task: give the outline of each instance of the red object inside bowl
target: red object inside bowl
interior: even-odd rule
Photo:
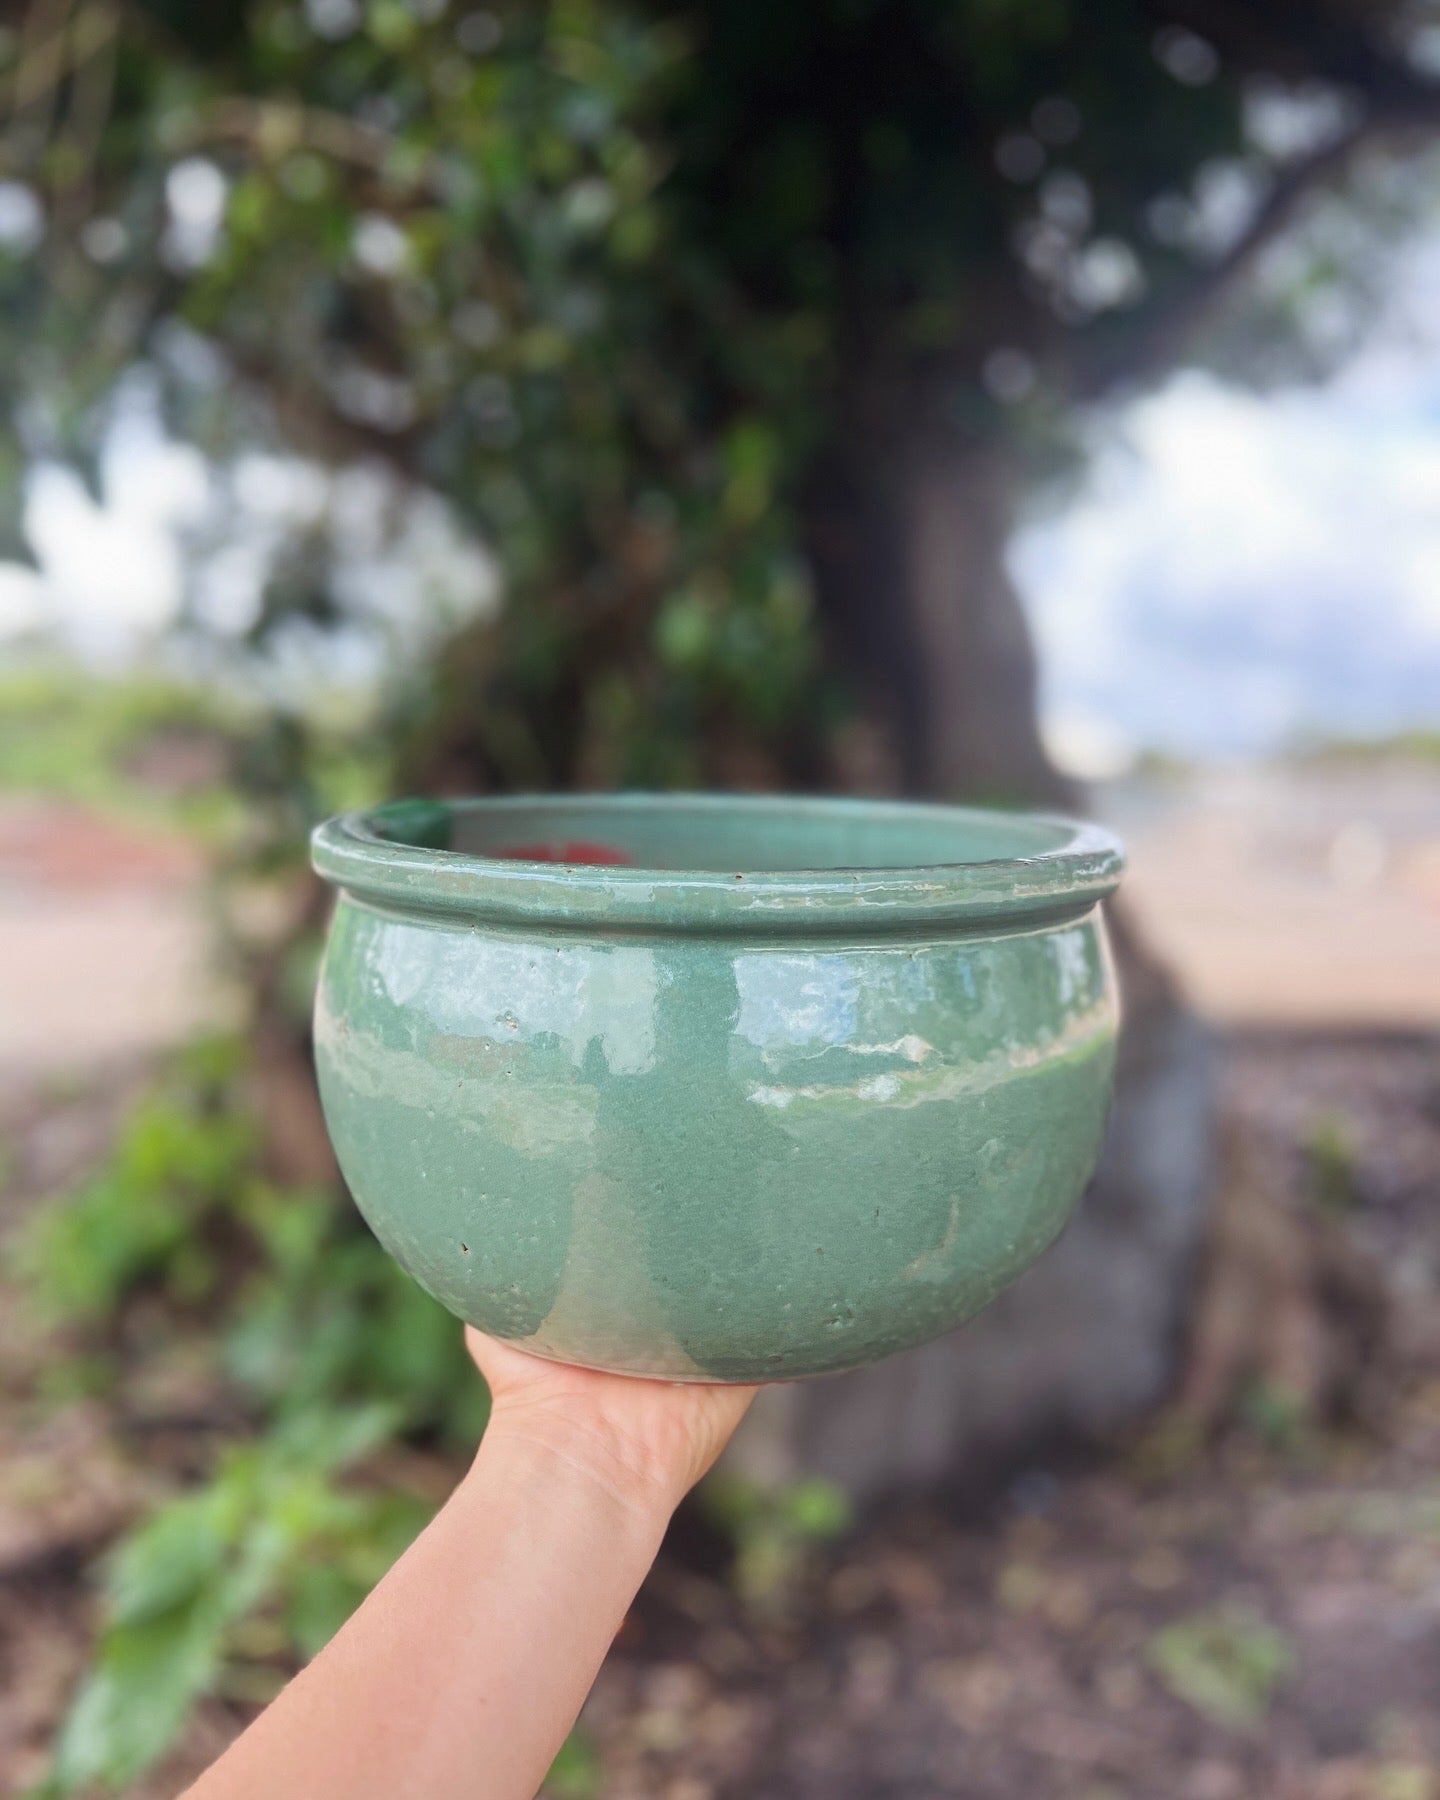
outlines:
[[[577,840],[563,843],[526,845],[494,851],[493,855],[500,859],[572,864],[612,866],[630,865],[634,862],[632,857],[610,846],[583,840]]]

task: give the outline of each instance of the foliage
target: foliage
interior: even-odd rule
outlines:
[[[215,895],[228,908],[266,880],[292,881],[310,826],[337,810],[373,803],[386,795],[391,781],[392,746],[375,739],[373,710],[359,704],[312,705],[300,717],[269,714],[244,692],[191,676],[183,678],[131,670],[118,675],[93,673],[63,661],[22,665],[0,677],[0,792],[74,803],[140,825],[182,835],[204,850],[219,873]]]
[[[788,1601],[819,1546],[843,1535],[853,1522],[848,1496],[834,1484],[814,1476],[779,1485],[761,1485],[733,1473],[723,1472],[712,1477],[703,1491],[703,1502],[710,1517],[727,1535],[734,1546],[734,1582],[740,1597],[759,1610],[778,1610]]]
[[[101,1627],[93,1662],[64,1719],[43,1796],[129,1785],[171,1747],[193,1703],[209,1693],[262,1701],[325,1643],[428,1518],[437,1482],[416,1483],[395,1448],[467,1453],[484,1427],[487,1400],[452,1320],[399,1270],[334,1194],[276,1189],[259,1172],[257,1131],[244,1101],[246,1053],[234,1040],[201,1041],[177,1060],[129,1114],[105,1163],[79,1187],[40,1208],[12,1254],[37,1312],[58,1339],[46,1382],[51,1401],[68,1401],[78,1386],[124,1409],[137,1404],[170,1363],[184,1364],[187,1393],[199,1386],[214,1421],[205,1473],[144,1516],[103,1561]],[[849,1505],[830,1483],[807,1479],[770,1492],[733,1477],[714,1478],[705,1503],[734,1543],[736,1586],[758,1608],[782,1604],[817,1546],[849,1528]],[[599,1781],[593,1748],[577,1732],[559,1755],[546,1791],[583,1800]]]
[[[104,1587],[105,1623],[91,1671],[75,1699],[58,1739],[49,1791],[63,1795],[100,1782],[122,1788],[168,1749],[194,1700],[234,1676],[246,1644],[307,1655],[320,1648],[424,1522],[424,1508],[402,1494],[341,1488],[334,1477],[393,1430],[396,1416],[388,1408],[372,1407],[344,1415],[336,1411],[298,1414],[259,1440],[227,1451],[207,1485],[159,1509],[125,1541],[109,1563]]]
[[[252,1149],[253,1133],[247,1121],[221,1115],[208,1118],[201,1110],[168,1097],[141,1102],[128,1121],[110,1163],[64,1202],[43,1211],[19,1254],[23,1272],[56,1321],[81,1324],[114,1322],[123,1302],[140,1286],[160,1285],[168,1299],[182,1302],[209,1299],[219,1281],[218,1263],[203,1241],[203,1229],[230,1200]]]
[[[71,800],[140,818],[176,825],[209,839],[222,838],[236,823],[238,798],[221,784],[224,751],[243,728],[244,715],[211,689],[154,675],[133,675],[122,682],[91,677],[58,664],[39,664],[0,676],[0,789]],[[144,780],[137,767],[150,745],[166,740],[213,746],[215,768],[208,778],[170,791]]]
[[[1305,1453],[1310,1446],[1309,1433],[1315,1422],[1315,1405],[1312,1399],[1289,1382],[1261,1375],[1242,1386],[1236,1409],[1237,1420],[1245,1425],[1263,1445],[1280,1454],[1293,1457]]]
[[[1303,1145],[1309,1197],[1318,1210],[1340,1218],[1354,1212],[1360,1200],[1356,1171],[1356,1152],[1351,1124],[1343,1113],[1325,1109],[1311,1121]]]
[[[427,489],[497,558],[508,600],[500,618],[459,627],[448,655],[391,619],[386,726],[401,773],[515,786],[819,778],[838,699],[824,677],[828,610],[813,554],[837,465],[866,490],[918,439],[1006,445],[1033,468],[1063,436],[1063,403],[1164,363],[1197,305],[1247,258],[1211,202],[1225,185],[1260,242],[1286,223],[1309,170],[1333,173],[1363,135],[1421,119],[1433,95],[1402,47],[1432,9],[1326,1],[1236,9],[1183,0],[801,0],[785,7],[679,0],[509,0],[477,10],[439,0],[236,0],[196,9],[168,0],[46,0],[0,39],[10,98],[0,380],[11,535],[19,542],[24,469],[47,459],[100,484],[105,446],[143,371],[172,431],[232,474],[255,448],[288,449],[333,469],[381,463],[396,480],[396,533]],[[216,579],[233,587],[237,545],[223,536],[195,546],[190,622],[269,670],[379,627],[337,535],[292,497],[241,546],[259,566],[248,603],[215,611]],[[904,547],[893,545],[872,604],[903,576]],[[1255,78],[1270,82],[1270,114],[1255,107]]]
[[[1237,1731],[1252,1731],[1262,1723],[1274,1692],[1293,1666],[1294,1656],[1289,1640],[1250,1608],[1236,1605],[1186,1617],[1163,1628],[1150,1643],[1150,1661],[1169,1691],[1214,1722]]]
[[[50,1791],[67,1794],[97,1782],[123,1787],[168,1747],[195,1698],[210,1691],[262,1696],[329,1637],[427,1517],[431,1497],[396,1469],[393,1445],[471,1446],[485,1422],[485,1397],[451,1320],[401,1273],[331,1194],[275,1190],[258,1173],[254,1130],[237,1103],[244,1062],[233,1044],[210,1044],[191,1052],[131,1115],[107,1165],[78,1190],[43,1209],[17,1251],[26,1280],[52,1326],[64,1330],[73,1364],[91,1384],[124,1382],[123,1404],[172,1358],[208,1358],[202,1377],[227,1438],[204,1481],[160,1505],[109,1557],[103,1587],[103,1622],[95,1659],[58,1738]]]
[[[600,1765],[595,1749],[583,1732],[579,1728],[570,1734],[553,1764],[546,1781],[544,1792],[555,1800],[590,1800],[600,1792]]]
[[[1301,745],[1293,754],[1302,767],[1309,765],[1348,767],[1414,763],[1426,768],[1440,762],[1440,731],[1413,729],[1378,738],[1331,740]]]
[[[133,247],[112,269],[73,259],[78,314],[66,306],[67,282],[29,258],[14,268],[17,307],[44,340],[42,394],[14,368],[16,416],[37,425],[44,452],[93,466],[118,399],[117,377],[145,358],[175,428],[197,436],[218,459],[247,442],[248,416],[230,406],[225,365],[195,356],[202,341],[284,402],[284,421],[307,453],[341,461],[380,454],[439,491],[496,549],[517,602],[506,611],[504,646],[461,661],[462,692],[420,697],[419,731],[449,704],[463,709],[492,779],[547,784],[574,767],[575,737],[593,714],[605,739],[637,745],[622,775],[659,780],[680,777],[697,710],[734,705],[761,735],[785,729],[796,680],[809,663],[806,591],[776,503],[782,421],[805,419],[792,405],[769,420],[732,410],[695,442],[688,415],[710,410],[685,367],[664,367],[655,190],[664,161],[636,121],[681,51],[676,33],[578,6],[509,16],[505,54],[461,52],[451,17],[424,22],[401,6],[375,7],[340,44],[311,29],[301,8],[266,5],[212,62],[213,43],[169,46],[157,59],[143,34],[116,49],[116,103],[94,203]],[[300,532],[276,548],[247,642],[262,659],[339,623],[348,603],[327,547]],[[175,223],[160,231],[177,194],[223,181],[228,174],[223,233],[207,255],[176,269]],[[587,663],[588,706],[557,705]],[[72,358],[80,313],[91,360]],[[97,308],[119,335],[91,331]]]

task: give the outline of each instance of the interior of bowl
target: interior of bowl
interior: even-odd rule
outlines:
[[[715,795],[598,795],[458,801],[401,801],[369,814],[370,829],[387,842],[508,861],[639,868],[667,872],[763,873],[858,870],[901,870],[988,864],[1055,854],[1073,846],[1078,830],[1072,822],[1028,815],[867,800]]]

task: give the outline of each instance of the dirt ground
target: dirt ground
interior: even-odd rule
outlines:
[[[1394,1322],[1365,1419],[1308,1431],[1256,1414],[1199,1444],[1160,1424],[1141,1438],[1062,1465],[1029,1467],[988,1501],[932,1500],[889,1510],[798,1575],[789,1594],[746,1604],[695,1527],[657,1569],[598,1684],[583,1721],[597,1771],[583,1792],[608,1800],[1020,1800],[1440,1800],[1440,1043],[1420,1035],[1237,1034],[1224,1049],[1230,1103],[1305,1206],[1307,1145],[1318,1119],[1347,1134],[1352,1199],[1342,1224],[1357,1252],[1386,1269]],[[43,1745],[84,1657],[93,1609],[85,1565],[155,1486],[154,1445],[104,1408],[47,1402],[15,1305],[0,1307],[0,1793],[38,1774]],[[101,1095],[60,1097],[9,1115],[13,1196],[47,1188],[92,1158],[128,1096],[123,1081]],[[249,1716],[242,1703],[207,1706],[177,1759],[136,1798],[172,1794]]]
[[[153,1053],[179,1040],[200,1021],[205,1003],[207,934],[198,894],[203,865],[187,844],[172,835],[116,825],[92,813],[46,801],[0,798],[0,1082],[18,1094],[38,1081],[81,1080],[115,1062]]]
[[[1440,1027],[1440,771],[1432,764],[1398,764],[1378,772],[1374,767],[1247,767],[1128,782],[1097,794],[1097,805],[1126,840],[1131,856],[1124,891],[1156,946],[1182,973],[1189,991],[1205,1014],[1230,1026],[1259,1024]]]
[[[1355,1144],[1356,1247],[1391,1264],[1397,1309],[1386,1405],[1365,1423],[1276,1441],[1264,1427],[1232,1427],[1211,1445],[1178,1445],[1164,1428],[1070,1468],[1032,1467],[981,1513],[933,1502],[878,1519],[819,1574],[788,1625],[757,1626],[715,1583],[665,1569],[586,1713],[602,1752],[606,1796],[778,1800],[940,1800],[1435,1800],[1440,1779],[1440,1047],[1421,1039],[1236,1037],[1225,1051],[1231,1104],[1299,1176],[1297,1144],[1316,1116],[1346,1119]]]

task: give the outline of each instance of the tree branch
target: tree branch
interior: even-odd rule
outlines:
[[[1244,74],[1270,75],[1283,80],[1319,80],[1355,95],[1375,124],[1388,127],[1440,127],[1440,85],[1384,44],[1385,18],[1373,20],[1369,29],[1360,27],[1361,8],[1316,4],[1314,0],[1151,0],[1148,10],[1157,25],[1181,25],[1207,39],[1232,68]]]
[[[417,483],[417,437],[414,427],[388,432],[342,415],[313,388],[300,390],[291,372],[256,353],[249,353],[227,343],[221,351],[233,372],[246,386],[265,396],[283,430],[302,451],[318,461],[329,464],[352,459],[383,461],[404,482]]]
[[[177,147],[189,149],[228,141],[271,160],[303,148],[378,178],[439,199],[443,197],[439,166],[432,156],[401,172],[395,165],[404,147],[388,133],[342,114],[292,102],[267,101],[232,95],[206,106]]]
[[[1299,211],[1322,184],[1344,172],[1361,146],[1375,134],[1375,124],[1369,118],[1283,169],[1247,227],[1228,250],[1199,270],[1178,294],[1141,315],[1124,334],[1124,341],[1106,340],[1080,368],[1073,386],[1079,399],[1097,399],[1117,384],[1142,381],[1173,362],[1223,293],[1250,269],[1264,249],[1290,227]]]

